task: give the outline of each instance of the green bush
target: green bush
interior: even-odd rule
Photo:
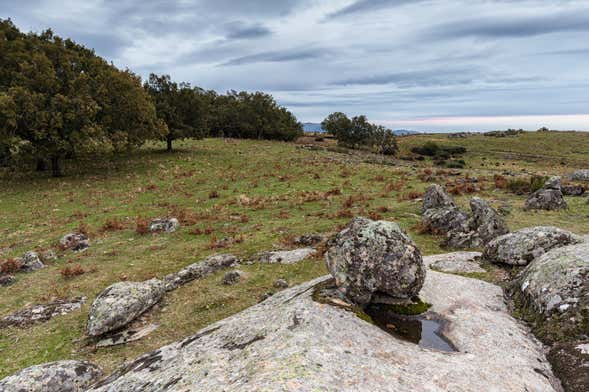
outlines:
[[[533,176],[526,179],[520,178],[509,180],[507,183],[507,189],[511,192],[518,195],[524,195],[532,193],[542,188],[549,177],[543,176]]]

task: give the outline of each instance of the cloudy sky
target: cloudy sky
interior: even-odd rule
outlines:
[[[107,0],[0,0],[0,18],[10,17],[23,30],[40,31],[50,26],[57,33],[85,44],[120,67],[128,67],[145,78],[150,72],[169,74],[176,80],[223,92],[229,89],[269,91],[302,121],[319,122],[330,112],[342,111],[350,115],[367,114],[370,120],[392,127],[422,130],[479,130],[513,128],[535,129],[544,125],[557,129],[589,129],[589,1],[560,0]]]

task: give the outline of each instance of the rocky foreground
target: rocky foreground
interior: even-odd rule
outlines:
[[[470,391],[505,391],[559,391],[559,385],[552,374],[542,346],[521,323],[510,317],[500,287],[478,280],[431,271],[427,273],[420,297],[433,305],[429,312],[447,320],[443,333],[459,351],[452,353],[423,348],[416,344],[394,337],[342,307],[315,302],[313,296],[315,286],[329,278],[325,277],[286,290],[247,310],[209,326],[190,337],[147,354],[124,366],[90,390],[95,391],[184,391],[188,390],[259,391]],[[440,258],[433,256],[424,259],[426,265],[436,262]]]

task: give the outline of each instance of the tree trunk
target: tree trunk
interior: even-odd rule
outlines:
[[[58,156],[55,156],[51,158],[51,162],[52,172],[53,177],[61,177],[62,175],[60,164],[60,161]]]
[[[46,161],[44,160],[46,159],[38,158],[36,164],[36,171],[40,172],[45,171],[48,169],[48,166]]]
[[[172,143],[173,139],[171,138],[167,138],[167,150],[168,152],[172,152]]]

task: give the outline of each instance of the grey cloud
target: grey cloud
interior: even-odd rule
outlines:
[[[234,66],[254,63],[263,62],[285,62],[320,58],[326,55],[327,53],[325,49],[294,49],[292,50],[271,51],[258,53],[235,58],[227,61],[222,64],[224,66]]]
[[[486,18],[481,18],[458,20],[433,27],[428,34],[432,37],[445,38],[483,37],[488,38],[519,37],[527,37],[553,33],[566,32],[574,32],[589,31],[589,9],[580,10],[530,16],[505,16]]]
[[[344,16],[361,13],[374,11],[382,9],[394,7],[426,1],[427,0],[356,0],[354,3],[327,15],[325,19],[332,19]]]
[[[349,85],[376,85],[393,84],[399,87],[432,86],[440,86],[471,83],[476,79],[477,75],[473,69],[427,69],[429,70],[410,71],[359,77],[340,80],[333,82],[334,85],[344,86]]]
[[[230,23],[225,26],[227,31],[226,34],[226,38],[231,39],[246,39],[257,38],[270,35],[272,34],[271,30],[259,23],[255,24],[247,24],[244,22],[236,22]]]

